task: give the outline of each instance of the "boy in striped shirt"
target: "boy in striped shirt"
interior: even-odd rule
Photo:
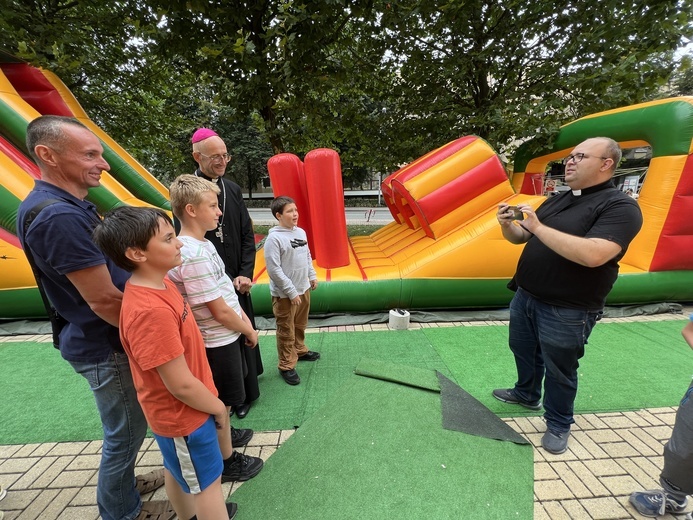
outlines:
[[[181,251],[182,264],[169,271],[169,277],[189,304],[203,337],[207,356],[219,397],[227,407],[229,413],[234,404],[245,402],[244,378],[247,371],[241,351],[242,342],[251,347],[257,346],[258,334],[240,306],[231,280],[225,272],[225,267],[213,244],[204,238],[207,231],[217,228],[221,212],[218,205],[219,188],[215,184],[193,175],[182,175],[175,179],[170,187],[170,194],[173,213],[182,225],[178,238],[183,244]],[[253,477],[261,470],[263,463],[261,458],[246,456],[234,451],[235,464],[224,472],[223,481],[244,481]],[[253,430],[231,428],[233,447],[246,445],[253,435]]]

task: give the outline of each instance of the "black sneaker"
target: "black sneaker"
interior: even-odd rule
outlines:
[[[222,482],[241,481],[246,481],[257,475],[261,470],[264,464],[263,460],[258,457],[254,457],[245,455],[234,449],[232,456],[228,459],[224,461],[224,467],[221,478]]]
[[[300,378],[298,374],[294,368],[289,370],[279,370],[282,377],[288,385],[298,385],[300,382]]]
[[[547,429],[541,440],[542,447],[548,452],[556,455],[561,454],[567,451],[568,440],[570,436],[570,432],[559,432]]]
[[[315,361],[319,359],[320,359],[320,353],[318,352],[311,351],[309,350],[308,352],[300,356],[298,356],[298,361]]]
[[[536,411],[541,410],[542,406],[541,401],[531,403],[520,400],[515,394],[513,389],[497,389],[492,392],[493,397],[500,401],[510,404],[518,404],[528,409]]]
[[[237,513],[237,504],[232,502],[228,503],[226,503],[226,507],[229,520],[233,520],[235,517]],[[197,516],[195,515],[189,520],[197,520]]]
[[[254,431],[251,429],[237,429],[231,426],[231,438],[233,447],[241,447],[247,445],[254,435]]]
[[[235,518],[237,511],[238,508],[236,503],[230,502],[232,503],[226,503],[226,507],[229,519],[229,520],[233,520]]]

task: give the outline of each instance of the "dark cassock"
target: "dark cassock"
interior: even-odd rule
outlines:
[[[225,265],[226,272],[232,280],[239,276],[243,276],[253,280],[256,252],[254,233],[250,216],[243,200],[241,189],[236,183],[222,177],[215,180],[208,177],[197,169],[194,174],[209,181],[216,183],[220,190],[218,197],[219,208],[222,212],[218,228],[207,232],[205,238],[212,242]],[[243,345],[243,351],[247,372],[244,381],[246,396],[246,405],[254,401],[260,396],[258,381],[258,376],[264,372],[260,351],[259,343],[254,349]],[[252,304],[251,295],[236,291],[239,300],[239,304],[250,320],[254,328],[256,328]],[[180,223],[176,220],[175,225],[177,234],[180,230]]]

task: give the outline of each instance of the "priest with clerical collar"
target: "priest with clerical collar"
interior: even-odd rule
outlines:
[[[593,327],[602,314],[606,298],[618,276],[619,261],[642,226],[642,214],[637,202],[614,186],[611,178],[622,157],[619,145],[610,138],[598,137],[579,143],[565,159],[565,181],[571,190],[546,200],[536,211],[528,205],[519,204],[514,212],[506,203],[499,205],[497,216],[504,238],[514,244],[525,244],[509,287],[515,294],[510,305],[509,345],[515,359],[518,375],[514,388],[493,390],[494,397],[501,401],[534,410],[542,409],[542,384],[543,388],[543,406],[547,429],[542,439],[542,446],[548,453],[559,454],[566,451],[573,418],[573,407],[578,387],[578,366]]]
[[[214,130],[207,128],[198,128],[192,136],[192,155],[198,166],[193,174],[216,183],[220,190],[218,202],[222,215],[217,229],[208,232],[205,236],[213,244],[224,262],[226,272],[232,280],[241,306],[255,328],[254,314],[250,292],[254,273],[256,251],[255,246],[255,237],[251,219],[243,199],[241,188],[234,182],[224,177],[227,166],[231,159],[224,141]],[[244,381],[246,397],[245,401],[234,406],[232,411],[241,419],[247,415],[251,405],[260,395],[258,377],[263,371],[259,345],[254,348],[244,347],[244,371],[246,375]],[[177,222],[176,229],[180,229]]]

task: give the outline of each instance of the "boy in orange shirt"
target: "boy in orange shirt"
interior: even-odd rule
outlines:
[[[237,509],[236,504],[224,503],[221,486],[222,476],[232,457],[229,417],[226,406],[217,396],[200,331],[187,304],[171,281],[165,278],[168,271],[181,263],[180,250],[182,244],[176,237],[172,222],[165,212],[155,208],[121,207],[109,212],[95,230],[93,236],[94,242],[120,267],[133,273],[124,290],[120,322],[121,339],[128,356],[139,401],[163,456],[167,494],[179,519],[216,520],[233,519]],[[218,437],[217,430],[228,433]]]

